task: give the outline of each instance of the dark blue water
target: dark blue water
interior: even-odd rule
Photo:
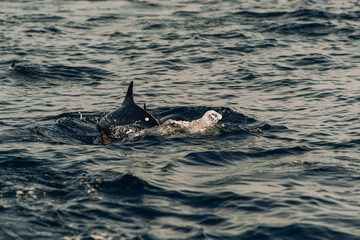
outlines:
[[[187,1],[0,1],[0,239],[360,239],[360,23],[360,8],[356,1]],[[102,116],[120,106],[130,81],[134,81],[135,101],[140,105],[146,103],[149,111],[158,118],[178,112],[191,121],[200,118],[207,110],[215,110],[223,116],[216,125],[198,133],[174,132],[166,134],[153,130],[103,146],[96,125]],[[6,71],[12,63],[16,64],[12,71]]]

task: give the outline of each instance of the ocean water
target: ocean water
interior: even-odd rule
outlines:
[[[268,239],[360,239],[360,7],[356,1],[304,1],[298,0],[218,1],[179,0],[163,1],[57,1],[53,0],[35,1],[0,1],[0,239]],[[186,131],[182,129],[148,129],[140,134],[128,136],[108,145],[102,145],[96,124],[103,116],[121,105],[129,82],[134,80],[134,98],[139,105],[146,103],[148,109],[157,119],[177,112],[191,121],[201,118],[207,111],[213,110],[223,115],[220,121],[200,131]],[[14,70],[7,70],[15,62]]]

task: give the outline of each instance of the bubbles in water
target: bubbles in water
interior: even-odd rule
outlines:
[[[140,134],[141,130],[144,128],[139,125],[133,124],[130,125],[124,125],[116,126],[112,128],[112,137],[119,139],[128,138],[132,136],[132,135],[136,135]]]

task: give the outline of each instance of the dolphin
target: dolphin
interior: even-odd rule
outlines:
[[[15,69],[15,63],[12,63],[11,66],[9,66],[7,70],[10,71],[14,71]]]
[[[117,139],[113,136],[115,131],[116,127],[120,126],[129,125],[133,125],[141,129],[144,128],[150,128],[159,125],[159,121],[152,115],[146,110],[145,103],[143,109],[134,102],[133,93],[133,81],[131,81],[128,88],[125,98],[121,106],[117,109],[111,112],[106,115],[98,122],[97,126],[100,131],[103,144],[108,144]]]

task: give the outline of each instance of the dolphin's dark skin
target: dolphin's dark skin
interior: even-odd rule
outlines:
[[[101,133],[101,137],[103,144],[108,144],[115,140],[112,136],[113,131],[115,127],[125,125],[135,124],[138,126],[145,128],[150,128],[159,125],[159,121],[147,111],[139,106],[134,102],[133,95],[133,82],[132,80],[128,88],[126,96],[122,104],[119,108],[112,112],[104,116],[100,121],[97,126]]]

